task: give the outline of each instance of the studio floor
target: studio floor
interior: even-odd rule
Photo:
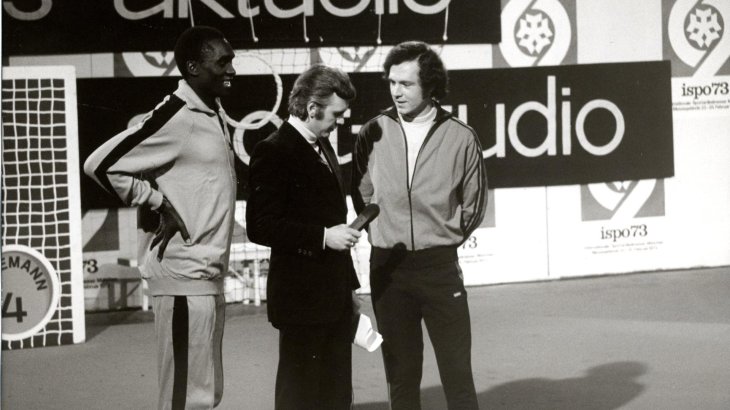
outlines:
[[[469,288],[473,336],[473,369],[481,409],[719,409],[730,410],[730,267],[663,272]],[[132,311],[87,314],[87,342],[77,345],[2,352],[2,409],[153,409],[156,401],[156,371],[152,312]],[[272,409],[278,335],[267,321],[264,306],[228,304],[224,342],[225,393],[219,409]],[[371,353],[353,346],[355,410],[388,410],[386,386],[380,351]],[[422,397],[423,409],[441,410],[446,408],[431,346],[426,343]],[[373,316],[368,296],[364,296],[363,312]]]

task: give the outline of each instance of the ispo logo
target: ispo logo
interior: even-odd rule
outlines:
[[[582,221],[603,220],[623,220],[641,217],[664,216],[664,189],[663,180],[642,180],[640,181],[623,181],[619,182],[590,184],[581,186]]]
[[[730,35],[726,34],[725,24],[730,18],[730,2],[726,0],[677,0],[670,12],[667,30],[670,43],[678,58],[683,62],[694,69],[694,76],[712,76],[717,74],[730,57]]]
[[[521,67],[541,65],[558,65],[562,63],[567,53],[571,43],[572,31],[570,20],[566,10],[558,0],[511,0],[504,8],[501,15],[502,27],[502,41],[499,47],[501,53],[508,65],[514,67]]]

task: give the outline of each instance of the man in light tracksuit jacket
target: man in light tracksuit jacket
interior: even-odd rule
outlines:
[[[235,71],[232,66],[233,50],[220,31],[209,27],[196,26],[180,35],[175,48],[175,58],[183,77],[174,93],[166,97],[141,123],[115,136],[100,147],[86,160],[84,171],[129,206],[139,206],[140,220],[153,220],[152,227],[141,240],[139,263],[141,274],[148,282],[153,299],[157,344],[159,392],[158,409],[211,409],[220,402],[223,390],[223,379],[221,354],[225,309],[223,278],[228,269],[229,251],[232,237],[236,194],[234,159],[219,97],[229,93]]]
[[[382,213],[369,225],[369,240],[372,245],[370,268],[371,293],[378,329],[383,335],[383,354],[392,410],[420,409],[420,385],[422,373],[423,345],[421,321],[425,322],[434,350],[449,409],[478,409],[471,367],[471,330],[467,298],[456,250],[481,223],[487,202],[487,184],[481,148],[476,134],[471,128],[440,107],[436,100],[445,97],[448,77],[439,56],[423,42],[406,42],[395,47],[386,58],[384,67],[395,106],[372,119],[363,126],[357,139],[353,157],[353,200],[358,213],[367,203],[378,203]]]

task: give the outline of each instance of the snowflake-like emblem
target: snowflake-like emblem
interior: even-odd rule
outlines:
[[[515,36],[517,37],[519,46],[523,47],[528,51],[530,55],[541,54],[544,48],[550,45],[553,34],[549,26],[549,19],[539,12],[535,14],[525,13],[523,18],[519,19],[519,27]]]
[[[689,21],[686,28],[688,34],[688,38],[696,44],[700,49],[706,49],[710,47],[712,43],[721,37],[720,34],[723,28],[718,20],[718,13],[712,8],[703,9],[697,8],[688,17]]]

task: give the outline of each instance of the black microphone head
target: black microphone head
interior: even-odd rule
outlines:
[[[379,215],[380,209],[378,205],[374,203],[371,203],[366,206],[360,214],[366,216],[368,222],[372,221],[376,217]]]
[[[357,217],[350,225],[351,228],[358,230],[362,229],[379,215],[380,209],[377,204],[371,203],[366,206],[363,210]]]

